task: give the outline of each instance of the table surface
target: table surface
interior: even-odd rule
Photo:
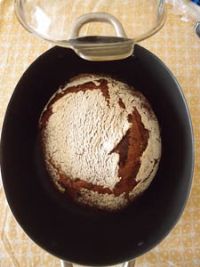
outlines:
[[[200,266],[200,181],[199,177],[200,173],[200,125],[199,121],[200,107],[200,41],[194,33],[192,22],[183,22],[178,15],[173,14],[171,7],[168,7],[168,14],[166,23],[162,30],[149,39],[140,43],[145,47],[162,59],[175,75],[181,85],[189,107],[193,123],[196,145],[196,160],[194,177],[191,194],[183,215],[175,227],[167,237],[159,245],[149,252],[137,259],[136,267],[151,267],[155,266],[164,267],[172,266],[181,267],[196,267]],[[52,45],[35,37],[24,30],[17,20],[14,14],[13,0],[0,0],[0,108],[0,130],[2,127],[3,120],[7,105],[13,91],[20,77],[30,64],[41,54],[52,46]],[[43,267],[60,266],[59,259],[55,258],[47,253],[31,241],[16,222],[8,206],[4,193],[1,180],[0,181],[0,267],[10,267],[15,266],[19,267],[38,266]],[[127,21],[131,19],[127,17]]]

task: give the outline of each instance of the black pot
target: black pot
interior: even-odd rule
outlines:
[[[1,167],[4,187],[9,205],[15,217],[26,233],[40,246],[52,254],[62,259],[84,265],[109,265],[130,260],[146,252],[155,246],[166,236],[176,223],[182,212],[189,194],[192,179],[194,158],[193,136],[190,115],[180,87],[173,75],[161,61],[148,51],[139,46],[135,46],[134,55],[124,60],[109,62],[91,62],[80,59],[72,50],[58,47],[51,49],[38,58],[28,69],[21,78],[15,90],[8,106],[4,122],[1,141]],[[38,143],[38,122],[40,114],[51,95],[63,84],[67,82],[71,77],[80,73],[93,73],[91,72],[109,74],[126,82],[142,92],[149,100],[158,118],[161,127],[162,147],[162,156],[158,172],[152,184],[140,199],[121,212],[114,214],[107,214],[86,210],[66,200],[55,190],[45,169]]]

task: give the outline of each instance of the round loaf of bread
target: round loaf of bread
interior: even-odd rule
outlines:
[[[161,142],[159,126],[157,119],[149,103],[142,93],[124,83],[107,76],[88,74],[74,77],[64,88],[58,90],[50,99],[40,117],[40,126],[42,146],[47,169],[57,188],[61,191],[69,195],[72,199],[81,204],[103,210],[112,211],[118,210],[125,207],[148,188],[157,171],[161,155]]]

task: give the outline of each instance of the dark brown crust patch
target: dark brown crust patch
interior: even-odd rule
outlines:
[[[121,108],[125,109],[126,108],[124,103],[120,97],[118,103]]]
[[[132,125],[120,142],[111,152],[112,153],[114,152],[119,154],[120,159],[119,162],[119,169],[118,174],[121,179],[116,185],[114,189],[114,194],[119,195],[125,192],[129,192],[135,187],[137,183],[135,179],[141,164],[140,159],[143,153],[147,146],[148,142],[149,134],[148,130],[145,129],[143,123],[142,125],[141,117],[137,110],[135,109],[132,114],[128,119],[131,120]]]
[[[133,118],[132,114],[128,114],[128,122],[130,122],[131,123],[133,119]]]

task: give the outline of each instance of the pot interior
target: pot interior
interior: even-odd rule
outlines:
[[[124,60],[109,62],[91,62],[80,59],[71,49],[56,47],[48,51],[36,60],[23,75],[15,90],[8,107],[3,127],[1,143],[1,165],[4,187],[9,204],[17,220],[25,231],[36,243],[49,252],[64,260],[86,265],[107,265],[119,263],[136,257],[147,251],[160,242],[168,233],[176,223],[182,212],[190,190],[193,167],[193,139],[190,119],[186,104],[178,84],[173,76],[158,58],[140,46],[135,46],[134,55]],[[53,186],[45,169],[39,146],[38,120],[45,105],[54,92],[68,81],[71,77],[81,73],[101,73],[111,75],[126,82],[142,92],[150,102],[156,114],[160,124],[162,141],[162,156],[158,172],[153,182],[147,191],[137,201],[121,212],[114,214],[109,214],[93,211],[89,211],[74,204],[62,196]]]

